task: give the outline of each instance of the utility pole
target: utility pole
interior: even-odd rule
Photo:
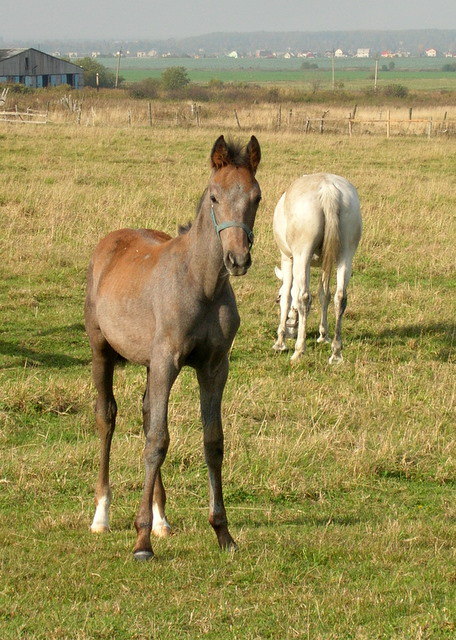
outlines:
[[[115,88],[118,88],[119,76],[120,65],[120,61],[122,53],[122,49],[120,49],[117,54],[118,57],[116,71],[115,84]]]
[[[335,51],[333,48],[332,55],[332,90],[335,91]]]
[[[378,71],[378,59],[375,60],[375,64],[374,83],[374,91],[378,90],[377,89]]]

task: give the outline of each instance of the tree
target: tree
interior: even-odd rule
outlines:
[[[96,75],[98,72],[99,87],[110,88],[115,86],[115,74],[92,58],[86,57],[77,61],[77,64],[83,68],[84,72],[84,86],[97,87],[96,79]],[[119,78],[119,83],[124,79]]]
[[[182,89],[190,83],[186,68],[179,66],[181,67],[170,67],[163,71],[161,75],[161,82],[164,89],[172,91]]]

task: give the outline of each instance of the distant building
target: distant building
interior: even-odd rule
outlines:
[[[434,48],[430,48],[425,50],[425,55],[428,57],[435,57],[437,56],[437,52]]]
[[[235,51],[231,51],[228,55],[228,57],[237,59],[239,57],[238,52],[234,50]]]
[[[257,50],[255,53],[255,57],[258,58],[271,58],[275,57],[275,54],[270,50]]]
[[[368,48],[358,48],[356,53],[355,56],[355,57],[362,58],[369,58],[370,54],[370,49]]]
[[[136,57],[140,58],[144,58],[147,57],[147,53],[143,51],[139,51],[136,53]]]
[[[32,48],[0,49],[0,83],[19,83],[32,88],[42,88],[50,86],[57,86],[63,84],[67,84],[74,88],[83,88],[83,71],[82,67]]]
[[[346,57],[342,49],[339,48],[334,51],[334,57],[339,58]]]

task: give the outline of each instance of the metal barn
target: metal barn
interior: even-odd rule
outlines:
[[[32,48],[15,48],[11,49],[0,49],[0,83],[20,83],[33,88],[41,88],[66,84],[77,89],[83,87],[83,69],[79,66]]]

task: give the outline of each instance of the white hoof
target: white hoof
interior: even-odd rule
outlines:
[[[161,538],[165,538],[170,536],[171,534],[171,529],[170,524],[166,523],[164,524],[160,524],[152,528],[152,532],[156,537]]]
[[[293,364],[295,364],[299,362],[302,358],[304,354],[301,352],[297,352],[295,351],[290,359],[290,363]]]
[[[91,533],[106,533],[110,531],[110,529],[107,525],[99,523],[93,523],[90,528]]]
[[[317,343],[329,343],[331,342],[330,338],[326,337],[320,335],[317,339]]]
[[[272,349],[276,351],[277,352],[283,352],[288,350],[288,348],[285,343],[281,343],[277,342],[273,345]]]
[[[110,531],[109,524],[109,508],[110,502],[109,498],[105,496],[99,499],[96,508],[93,520],[90,528],[93,533],[102,533]]]
[[[329,364],[338,364],[342,362],[343,362],[343,358],[341,354],[337,355],[333,353],[329,359]]]

